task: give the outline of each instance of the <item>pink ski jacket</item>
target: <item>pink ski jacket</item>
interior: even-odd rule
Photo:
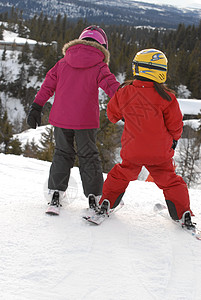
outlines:
[[[34,102],[42,106],[55,94],[54,100],[49,117],[50,124],[57,127],[69,129],[84,129],[99,128],[99,111],[98,88],[102,88],[110,98],[113,96],[119,86],[114,75],[110,71],[108,66],[110,57],[110,52],[96,42],[81,40],[76,39],[64,45],[63,50],[64,58],[58,61],[54,67],[47,73],[44,81],[34,100]]]

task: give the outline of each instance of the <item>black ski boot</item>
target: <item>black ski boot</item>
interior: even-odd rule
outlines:
[[[191,218],[191,214],[190,211],[187,211],[183,214],[182,219],[182,227],[185,227],[190,230],[194,229],[196,224],[192,222]]]
[[[109,217],[110,209],[110,203],[109,201],[105,199],[95,214],[94,214],[90,217],[85,218],[88,222],[93,223],[97,225],[100,225],[103,221]]]
[[[59,191],[54,191],[51,202],[47,204],[49,205],[49,206],[46,212],[47,214],[54,215],[59,215],[60,211],[60,207],[61,205],[59,199]]]
[[[108,215],[109,218],[110,203],[106,198],[102,203],[100,208],[99,209],[98,213],[97,214],[101,215],[103,214]]]
[[[89,208],[95,211],[96,212],[98,211],[99,207],[99,201],[101,197],[102,196],[96,196],[93,194],[89,194],[88,198]]]

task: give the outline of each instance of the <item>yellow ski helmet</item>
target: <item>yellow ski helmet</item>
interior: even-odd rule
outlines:
[[[163,83],[166,81],[167,75],[167,59],[164,53],[159,50],[153,49],[144,49],[136,54],[133,60],[132,65],[133,75],[136,76],[136,75],[150,79],[159,83]]]

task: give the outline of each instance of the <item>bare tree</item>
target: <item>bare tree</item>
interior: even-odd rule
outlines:
[[[177,164],[177,173],[182,176],[186,183],[187,183],[188,187],[192,187],[201,183],[200,176],[201,178],[201,172],[200,151],[201,144],[200,142],[200,138],[196,131],[193,132],[191,128],[190,128],[186,130],[185,138],[181,139],[179,143],[178,152],[177,150],[178,155]]]

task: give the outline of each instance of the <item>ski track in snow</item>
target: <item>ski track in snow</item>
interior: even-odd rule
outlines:
[[[163,193],[152,183],[147,183],[140,181],[131,182],[124,196],[125,206],[101,225],[97,226],[88,223],[81,218],[87,206],[87,200],[83,194],[78,168],[72,168],[72,182],[76,182],[78,192],[75,199],[73,192],[67,195],[71,203],[69,206],[65,198],[60,216],[49,216],[45,214],[46,204],[45,194],[50,163],[19,156],[0,154],[1,209],[0,216],[0,300],[44,300],[48,299],[53,300],[128,300],[200,300],[201,290],[201,242],[197,241],[170,220],[164,218],[153,211],[154,204],[158,202],[164,203]],[[196,215],[197,224],[201,227],[201,220],[200,191],[191,189],[190,192],[192,209]]]

